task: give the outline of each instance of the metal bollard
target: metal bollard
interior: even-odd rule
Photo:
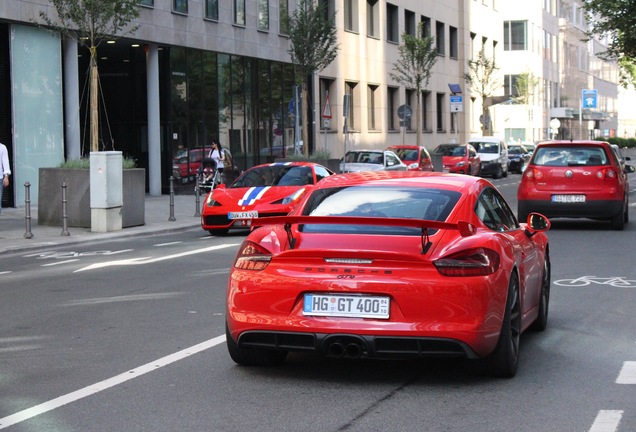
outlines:
[[[199,182],[199,178],[197,175],[196,179],[195,194],[195,212],[194,217],[201,216],[200,209],[200,191]]]
[[[68,230],[68,226],[67,203],[67,197],[66,193],[67,185],[64,181],[61,186],[62,188],[62,215],[63,229],[60,235],[63,236],[71,236]]]
[[[168,219],[170,221],[175,221],[176,219],[174,215],[174,177],[170,176],[169,180],[170,196],[170,215]]]
[[[25,226],[26,230],[24,236],[25,239],[30,239],[34,237],[31,231],[31,217],[30,202],[31,204],[30,195],[30,184],[28,181],[24,183],[25,189]]]

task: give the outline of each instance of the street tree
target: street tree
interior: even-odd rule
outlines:
[[[328,14],[327,3],[319,0],[300,0],[296,9],[285,19],[290,41],[289,52],[294,69],[295,81],[301,88],[302,112],[302,138],[305,156],[309,156],[308,123],[308,83],[314,73],[322,71],[326,67],[336,58],[339,48],[337,41],[337,30],[335,26],[334,14]],[[295,115],[300,115],[297,106]]]
[[[88,49],[90,53],[90,125],[91,151],[95,152],[99,150],[98,121],[98,101],[99,97],[98,84],[97,49],[102,42],[133,33],[138,27],[130,24],[139,16],[139,0],[50,0],[56,12],[57,17],[51,17],[44,12],[40,12],[40,18],[46,25],[59,31],[64,37],[72,39]]]
[[[530,105],[533,101],[533,99],[540,81],[540,80],[536,75],[531,72],[523,72],[516,77],[515,86],[517,91],[516,102],[526,105]]]
[[[416,108],[415,113],[416,135],[416,144],[421,146],[421,93],[428,85],[432,71],[438,57],[433,37],[424,35],[423,27],[423,23],[420,23],[415,36],[405,32],[402,35],[402,44],[398,46],[399,58],[393,66],[393,72],[390,73],[391,78],[397,82],[409,88],[415,89],[416,93]]]
[[[605,60],[613,60],[618,62],[620,69],[620,80],[623,85],[636,83],[636,34],[634,30],[636,23],[636,3],[630,0],[584,0],[583,6],[586,13],[586,18],[590,25],[587,35],[589,38],[600,37],[607,41],[607,50],[598,56]]]
[[[496,74],[499,68],[496,64],[495,61],[487,56],[483,47],[478,54],[476,59],[472,59],[468,60],[468,66],[469,72],[465,74],[464,79],[470,87],[472,92],[478,95],[482,101],[482,113],[481,117],[482,127],[482,134],[485,136],[491,135],[490,130],[487,101],[501,85],[497,78]]]

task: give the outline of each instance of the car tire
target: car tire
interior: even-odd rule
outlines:
[[[539,303],[539,310],[537,318],[531,325],[530,329],[534,331],[544,331],[547,327],[549,304],[551,277],[551,266],[547,249],[544,261],[544,265],[542,281]]]
[[[504,176],[502,167],[500,166],[498,166],[493,177],[496,179],[499,179],[503,177]]]
[[[484,358],[484,362],[488,373],[492,376],[507,378],[511,378],[516,374],[518,366],[521,326],[521,312],[518,277],[516,273],[512,273],[510,279],[504,316],[498,342],[494,350],[491,354]]]
[[[244,366],[276,366],[284,363],[288,353],[285,351],[279,351],[255,348],[240,348],[237,343],[231,336],[226,324],[226,343],[229,355],[235,363]]]
[[[625,221],[625,209],[624,209],[610,219],[611,227],[612,230],[616,230],[620,231],[624,229]]]

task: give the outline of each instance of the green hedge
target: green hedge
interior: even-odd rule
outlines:
[[[617,144],[619,147],[624,148],[636,148],[636,138],[622,138],[615,137],[611,138],[599,138],[596,140],[602,141],[606,141],[612,144]]]

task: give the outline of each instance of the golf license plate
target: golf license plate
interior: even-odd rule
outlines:
[[[586,199],[585,195],[552,195],[552,202],[561,203],[583,203],[587,200]]]
[[[389,308],[390,300],[388,296],[359,296],[337,295],[311,294],[304,294],[303,314],[311,316],[345,317],[360,318],[366,318],[389,319]]]
[[[228,219],[234,220],[235,219],[247,219],[258,218],[258,211],[253,211],[231,212],[228,213]]]

